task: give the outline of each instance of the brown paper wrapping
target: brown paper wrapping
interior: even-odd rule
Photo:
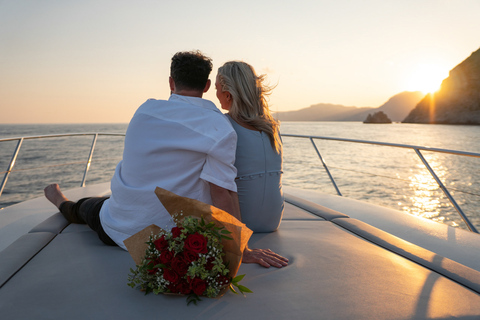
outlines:
[[[151,234],[156,234],[160,232],[161,228],[157,226],[152,224],[123,241],[128,251],[132,257],[136,265],[141,265],[142,261],[145,256],[148,247],[147,243]]]
[[[179,214],[183,211],[183,217],[187,216],[191,216],[199,218],[203,217],[206,223],[214,222],[217,227],[223,227],[232,233],[228,235],[232,240],[222,239],[225,255],[225,262],[228,262],[228,267],[230,271],[229,276],[234,278],[241,264],[243,252],[253,231],[246,227],[247,226],[228,213],[220,209],[197,200],[179,196],[167,190],[157,187],[155,193],[170,215]],[[148,247],[146,243],[152,233],[157,233],[162,229],[155,225],[151,225],[125,240],[124,243],[128,251],[137,265],[140,265],[144,257]],[[179,224],[183,221],[180,219]]]

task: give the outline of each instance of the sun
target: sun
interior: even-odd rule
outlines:
[[[418,65],[413,72],[407,82],[407,91],[420,91],[425,94],[434,92],[438,90],[443,80],[448,77],[449,69],[436,64],[424,63]]]

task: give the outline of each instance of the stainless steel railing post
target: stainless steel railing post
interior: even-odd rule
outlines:
[[[8,168],[5,174],[1,185],[0,186],[0,197],[2,194],[9,176],[15,164],[20,148],[23,142],[24,138],[19,138],[16,148],[14,152]]]
[[[450,154],[479,158],[480,158],[480,154],[478,153],[444,149],[436,148],[424,147],[412,145],[380,142],[363,140],[330,137],[318,136],[314,136],[291,134],[282,134],[282,137],[307,138],[310,139],[319,157],[337,192],[341,195],[333,179],[316,146],[313,142],[313,139],[348,142],[373,145],[386,146],[399,148],[412,149],[416,152],[428,170],[442,190],[454,207],[462,219],[466,224],[470,231],[477,233],[479,233],[473,224],[469,220],[460,207],[451,195],[448,190],[440,180],[423,156],[419,150]]]
[[[4,189],[10,174],[13,170],[20,148],[24,140],[40,139],[49,138],[69,137],[76,136],[89,136],[94,135],[93,143],[92,144],[89,157],[86,166],[81,184],[82,187],[85,186],[86,181],[86,177],[90,167],[92,161],[93,153],[98,136],[102,135],[109,136],[125,136],[125,134],[119,133],[69,133],[65,134],[58,134],[44,135],[34,136],[18,137],[4,138],[0,138],[0,142],[13,141],[18,141],[16,148],[11,160],[8,168],[4,175],[2,183],[0,185],[0,197]]]
[[[339,196],[343,196],[342,195],[335,181],[328,168],[315,143],[312,137],[310,137],[310,140],[317,154],[321,161],[323,166],[327,173],[336,191]]]
[[[469,220],[455,200],[441,181],[436,174],[429,164],[418,149],[414,148],[415,151],[423,163],[437,183],[441,189],[450,201],[458,213],[469,229],[471,231],[477,233],[479,233],[475,227]]]
[[[81,187],[85,187],[86,180],[87,174],[89,170],[91,163],[93,155],[94,150],[98,136],[98,134],[97,132],[94,136],[91,147],[89,156],[84,172],[83,178],[81,183]]]

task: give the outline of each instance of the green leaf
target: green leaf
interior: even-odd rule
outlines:
[[[236,292],[236,291],[232,285],[231,283],[229,287],[229,288],[234,294],[238,294],[238,292]]]
[[[228,230],[225,229],[220,232],[223,234],[230,234],[233,233]]]
[[[232,283],[237,283],[243,279],[245,275],[244,273],[243,275],[239,275],[235,277],[232,281]]]
[[[202,301],[199,296],[193,293],[191,294],[187,297],[187,306],[191,303],[195,304],[196,306],[197,304],[197,302]]]
[[[253,293],[253,291],[252,291],[248,288],[242,285],[239,285],[237,286],[239,290],[243,293],[245,292],[249,293]]]
[[[215,226],[215,224],[213,221],[209,223],[205,226],[208,228],[211,228]]]

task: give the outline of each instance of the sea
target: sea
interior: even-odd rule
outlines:
[[[343,196],[391,208],[460,228],[467,228],[457,212],[417,155],[413,149],[389,147],[327,140],[314,140],[318,150]],[[3,208],[25,200],[41,196],[46,185],[56,182],[64,189],[79,187],[83,179],[93,140],[93,135],[50,138],[33,140],[24,139],[17,159],[0,198],[0,215]],[[364,124],[360,122],[281,122],[281,134],[307,135],[384,142],[480,153],[480,126],[407,124]],[[425,158],[473,224],[480,230],[480,158],[422,151]],[[283,136],[284,152],[283,185],[318,191],[330,194],[338,194],[309,139]],[[0,124],[0,138],[23,137],[69,133],[125,133],[128,124],[24,124],[20,125]],[[92,160],[86,178],[86,185],[111,180],[116,164],[122,159],[123,137],[100,135],[96,142]],[[0,142],[0,183],[4,179],[18,141]]]

